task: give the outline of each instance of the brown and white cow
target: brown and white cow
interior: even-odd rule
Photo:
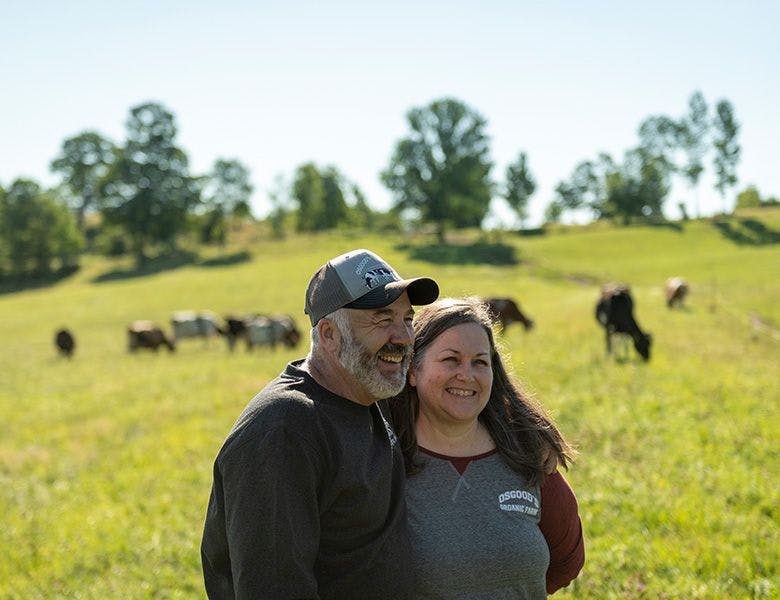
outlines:
[[[665,294],[667,306],[670,309],[674,307],[682,308],[684,301],[690,290],[688,283],[681,277],[674,277],[667,280],[665,284]]]
[[[128,341],[128,351],[133,352],[140,348],[145,348],[150,349],[156,352],[161,345],[166,346],[171,353],[175,350],[175,342],[167,337],[165,335],[161,328],[152,321],[144,320],[138,320],[133,322],[127,327]]]
[[[484,301],[495,322],[500,325],[501,329],[505,329],[513,323],[520,322],[526,331],[531,330],[534,325],[534,321],[525,315],[524,315],[519,306],[515,301],[509,298],[487,298]]]

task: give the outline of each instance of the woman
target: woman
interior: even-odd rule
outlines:
[[[550,419],[509,376],[495,344],[490,314],[478,298],[444,299],[422,308],[414,320],[414,354],[405,391],[390,403],[393,422],[403,450],[407,474],[407,500],[416,574],[417,598],[543,598],[575,579],[584,562],[584,546],[575,495],[560,473],[544,474],[544,463],[549,453],[566,468],[574,453]]]

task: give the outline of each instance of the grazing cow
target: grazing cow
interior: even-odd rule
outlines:
[[[531,330],[534,324],[533,320],[524,315],[515,301],[508,298],[489,298],[484,301],[495,322],[499,324],[502,330],[507,328],[511,324],[517,322],[521,323],[526,331]]]
[[[674,307],[682,308],[685,299],[690,290],[686,281],[680,277],[674,277],[667,280],[665,286],[665,293],[667,305],[670,309]]]
[[[259,318],[261,315],[255,313],[242,316],[238,316],[230,315],[225,317],[226,329],[225,335],[230,351],[233,351],[237,340],[242,339],[247,340],[247,324],[254,319]]]
[[[161,345],[165,345],[171,353],[175,350],[175,341],[167,338],[161,328],[151,321],[143,320],[131,322],[127,330],[128,336],[128,350],[133,353],[139,348],[147,348],[156,352]]]
[[[630,336],[633,341],[635,349],[645,361],[649,360],[652,338],[650,334],[641,331],[633,315],[633,301],[628,286],[620,284],[609,284],[602,287],[601,294],[596,307],[596,318],[605,329],[607,353],[612,353],[611,338],[613,334],[620,334]]]
[[[174,340],[178,341],[185,338],[201,337],[205,340],[217,335],[225,335],[225,330],[220,327],[214,314],[207,312],[197,313],[193,311],[179,311],[174,313],[171,319]]]
[[[290,348],[295,347],[299,341],[301,337],[300,333],[291,317],[286,315],[278,315],[280,316],[267,317],[261,316],[253,318],[246,322],[246,339],[247,349],[251,349],[256,345],[270,345],[273,349],[277,343],[281,343]]]
[[[75,340],[72,333],[66,328],[64,328],[57,331],[55,335],[55,344],[60,354],[70,359],[75,350]]]

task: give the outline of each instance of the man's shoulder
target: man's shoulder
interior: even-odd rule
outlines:
[[[270,382],[252,398],[245,408],[239,420],[246,415],[263,415],[267,418],[284,418],[288,412],[303,413],[312,410],[317,390],[310,383],[300,378],[289,377],[286,372]]]
[[[315,390],[300,378],[290,377],[287,370],[256,394],[246,406],[233,426],[222,449],[223,453],[244,443],[271,435],[277,436],[292,433],[304,437],[316,426],[317,417],[316,412]]]

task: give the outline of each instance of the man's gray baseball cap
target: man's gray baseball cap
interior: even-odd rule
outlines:
[[[408,279],[401,278],[393,268],[376,254],[366,249],[356,249],[332,259],[318,269],[308,284],[305,302],[305,313],[309,315],[312,326],[325,316],[340,308],[370,309],[383,307],[389,305],[407,291],[411,305],[425,305],[435,301],[439,294],[438,284],[432,279],[423,277]]]

